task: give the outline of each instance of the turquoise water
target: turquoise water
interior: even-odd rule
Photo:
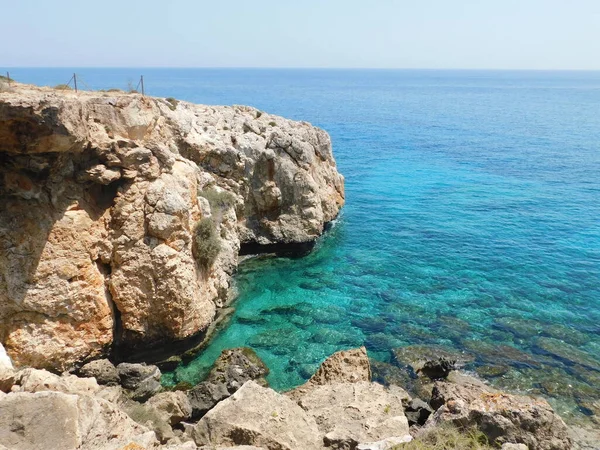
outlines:
[[[77,71],[94,88],[120,87],[143,72],[149,93],[211,104],[246,104],[321,126],[331,134],[339,169],[346,177],[347,204],[331,232],[321,239],[314,253],[302,259],[255,259],[243,263],[235,280],[240,293],[232,319],[198,358],[165,377],[168,381],[199,381],[222,349],[244,345],[254,348],[272,370],[268,380],[277,390],[293,387],[309,377],[324,358],[340,349],[365,345],[373,358],[390,362],[392,348],[413,344],[442,345],[474,354],[476,359],[466,367],[490,376],[489,365],[498,370],[490,380],[498,386],[547,396],[563,414],[592,414],[600,395],[600,72],[383,71],[86,69]],[[73,71],[53,69],[12,69],[13,76],[24,81],[54,84],[65,82]]]

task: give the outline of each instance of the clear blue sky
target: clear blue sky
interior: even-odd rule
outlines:
[[[2,31],[0,47],[0,66],[47,66],[267,67],[333,67],[555,69],[600,69],[600,0],[212,0],[102,0],[0,0]]]

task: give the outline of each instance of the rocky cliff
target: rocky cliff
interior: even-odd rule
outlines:
[[[67,92],[18,84],[9,92],[0,93],[0,340],[16,365],[62,370],[107,352],[114,343],[126,348],[184,339],[205,330],[227,298],[231,277],[240,254],[267,251],[303,252],[309,249],[329,221],[335,218],[344,202],[344,179],[337,171],[328,134],[306,123],[290,121],[246,106],[215,107],[125,93]]]

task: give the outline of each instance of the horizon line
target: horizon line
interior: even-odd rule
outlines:
[[[173,69],[225,70],[358,70],[399,71],[403,70],[410,71],[504,71],[508,72],[512,71],[531,72],[600,72],[600,68],[594,69],[568,68],[460,68],[443,68],[445,67],[433,68],[403,67],[301,67],[280,67],[258,66],[155,66],[74,66],[4,66],[5,69],[162,69],[166,70]]]

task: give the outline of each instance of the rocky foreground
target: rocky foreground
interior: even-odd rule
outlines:
[[[116,350],[125,354],[202,335],[213,321],[218,310],[228,301],[231,276],[241,254],[265,251],[300,253],[309,250],[326,226],[337,215],[344,202],[343,177],[337,172],[328,133],[307,123],[291,121],[245,106],[213,107],[119,92],[72,92],[15,84],[9,89],[0,90],[0,341],[18,368],[27,366],[61,372]]]
[[[60,376],[38,369],[13,370],[5,357],[0,372],[0,448],[19,449],[224,449],[313,450],[325,448],[353,450],[400,450],[424,434],[452,425],[465,434],[478,429],[492,446],[505,449],[558,450],[574,448],[566,425],[545,400],[498,392],[475,378],[451,371],[447,360],[433,359],[425,361],[423,374],[432,386],[429,402],[412,397],[400,386],[385,386],[371,381],[371,366],[364,348],[334,353],[307,383],[289,392],[279,393],[267,387],[265,379],[268,369],[250,349],[225,350],[204,382],[185,390],[163,390],[160,385],[160,372],[156,366],[122,363],[115,367],[107,360],[97,360],[83,366],[76,375],[66,373]]]

